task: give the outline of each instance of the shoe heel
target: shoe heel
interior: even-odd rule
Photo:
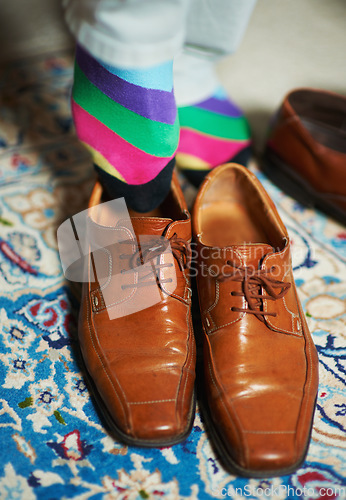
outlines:
[[[267,147],[262,157],[260,164],[260,168],[267,177],[284,192],[306,207],[311,208],[315,205],[315,200],[311,193],[307,192],[307,188],[302,187],[300,180],[296,179],[292,173],[290,168],[268,147]]]
[[[346,212],[332,204],[325,199],[321,199],[321,194],[317,193],[311,186],[302,179],[267,146],[260,163],[260,168],[267,177],[283,191],[307,208],[316,208],[345,225],[346,225]]]

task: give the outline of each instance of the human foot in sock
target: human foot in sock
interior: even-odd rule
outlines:
[[[198,186],[209,171],[216,166],[229,162],[234,162],[246,165],[251,154],[250,143],[251,145],[249,125],[240,108],[231,101],[222,87],[218,87],[209,98],[189,106],[178,107],[180,126],[180,139],[176,159],[177,165],[194,185]]]
[[[80,46],[77,47],[72,100],[72,111],[77,135],[90,151],[101,182],[111,198],[124,197],[129,207],[139,212],[147,212],[157,207],[169,192],[174,164],[174,155],[179,141],[179,129],[177,111],[173,90],[173,78],[172,61],[151,68],[131,69],[116,68],[96,59]]]

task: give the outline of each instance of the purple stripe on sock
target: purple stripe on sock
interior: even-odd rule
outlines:
[[[102,92],[116,102],[130,110],[142,116],[151,120],[168,124],[173,124],[176,119],[177,110],[173,91],[169,92],[155,89],[148,89],[130,83],[109,72],[82,48],[77,45],[76,56],[76,61],[88,79]]]
[[[227,116],[234,117],[241,117],[243,114],[240,108],[239,108],[229,100],[221,100],[212,97],[194,106],[199,108],[220,114]]]

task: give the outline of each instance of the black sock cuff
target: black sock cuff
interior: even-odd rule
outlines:
[[[96,165],[94,165],[100,181],[109,197],[113,199],[124,197],[128,207],[138,212],[148,212],[158,207],[166,197],[170,189],[173,171],[175,164],[175,158],[173,158],[155,178],[145,184],[135,185],[128,184],[109,174]]]

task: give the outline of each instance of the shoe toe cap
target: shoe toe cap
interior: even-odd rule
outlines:
[[[256,432],[246,433],[246,447],[243,459],[245,468],[249,470],[262,472],[267,474],[272,472],[274,476],[276,471],[282,471],[294,467],[297,461],[297,455],[295,437],[295,433],[290,431],[274,433],[272,432]]]
[[[240,398],[223,404],[224,412],[216,412],[219,416],[219,435],[224,435],[224,446],[235,464],[243,470],[244,474],[252,472],[266,476],[278,473],[283,474],[287,470],[294,469],[304,457],[311,419],[307,419],[303,435],[298,429],[300,424],[300,399],[296,396],[268,391],[263,394]]]
[[[177,405],[175,400],[156,400],[156,401],[132,403],[130,413],[131,426],[130,433],[134,440],[153,442],[160,444],[160,441],[167,443],[171,442],[180,441],[189,430],[191,417],[191,412],[186,412],[182,413],[177,411]]]
[[[192,374],[187,375],[186,385],[179,391],[180,372],[176,370],[168,370],[158,377],[143,372],[142,377],[123,377],[123,383],[116,386],[116,382],[120,383],[118,378],[113,378],[112,390],[106,390],[106,378],[99,379],[98,387],[101,393],[106,416],[110,426],[125,443],[141,446],[166,446],[182,441],[189,431],[192,423],[194,408],[193,384],[194,378]]]

